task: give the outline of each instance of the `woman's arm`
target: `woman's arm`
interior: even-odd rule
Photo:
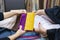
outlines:
[[[54,23],[59,24],[60,24],[60,6],[55,6],[52,8],[45,9],[39,10],[37,11],[36,14],[41,15],[45,15],[49,17]]]
[[[4,18],[5,19],[15,15],[21,14],[22,13],[26,13],[26,10],[12,10],[9,12],[3,12]]]
[[[36,15],[46,15],[45,10],[43,9],[39,10],[37,10]]]

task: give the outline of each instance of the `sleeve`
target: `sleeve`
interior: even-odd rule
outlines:
[[[1,11],[0,14],[0,21],[4,19],[3,13]]]
[[[52,30],[47,30],[47,35],[49,36],[47,36],[49,40],[54,40],[56,29],[50,29]]]
[[[3,38],[0,38],[0,40],[11,40],[7,37]]]
[[[60,20],[59,22],[60,18],[60,6],[55,6],[55,7],[47,9],[45,9],[45,11],[49,18],[53,21],[58,24],[59,23],[60,25]]]

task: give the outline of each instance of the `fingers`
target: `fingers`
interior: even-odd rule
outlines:
[[[13,12],[18,14],[25,13],[26,13],[26,10],[24,9],[20,9],[22,10],[12,10],[9,12]]]
[[[26,10],[23,9],[19,11],[22,13],[27,13]]]
[[[39,30],[40,26],[40,21],[38,24],[38,28],[34,28],[36,32],[37,32],[41,31]]]
[[[38,9],[35,14],[38,15],[40,12]]]
[[[22,25],[20,25],[20,27],[18,31],[22,33],[25,33],[27,31],[22,30]]]
[[[43,27],[42,26],[40,23],[40,21],[38,25],[39,29],[39,33],[43,35],[43,36],[47,36],[46,31],[47,30]]]
[[[36,15],[43,15],[44,14],[44,10],[42,8],[41,10],[37,10],[36,13]]]
[[[23,31],[22,29],[22,25],[21,24],[19,29]]]
[[[38,25],[38,31],[39,29],[38,33],[40,30],[40,21]]]
[[[39,21],[38,28],[40,27],[40,23]]]
[[[22,30],[22,26],[20,24],[20,30]]]

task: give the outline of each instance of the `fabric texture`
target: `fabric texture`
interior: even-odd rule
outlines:
[[[15,25],[17,16],[15,16],[17,15],[13,16],[9,18],[5,19],[1,21],[0,22],[0,27],[9,28],[7,29],[12,29],[14,26]]]
[[[3,38],[0,38],[0,40],[11,40],[7,37]]]
[[[60,24],[60,6],[55,6],[55,7],[47,9],[45,9],[45,11],[49,18],[52,18],[50,19],[56,23],[54,24]]]
[[[39,16],[37,15],[35,16],[34,27],[35,29],[38,28],[39,21],[42,26],[43,27],[47,30],[49,30],[49,29],[59,29],[60,28],[60,25],[59,24],[52,24],[47,17],[45,17],[45,15],[42,16],[43,15]],[[44,16],[44,17],[43,17]]]
[[[0,38],[8,37],[9,36],[15,33],[15,31],[4,28],[0,28]]]
[[[3,13],[1,11],[0,14],[0,21],[4,19]]]
[[[50,40],[60,40],[60,27],[59,29],[55,29],[47,30],[48,38]]]

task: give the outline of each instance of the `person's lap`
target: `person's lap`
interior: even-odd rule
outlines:
[[[0,38],[7,37],[15,33],[15,31],[3,28],[0,28]],[[28,32],[23,35],[21,36],[38,36],[38,33],[34,32]],[[23,38],[19,37],[19,38],[16,39],[18,40],[29,40],[31,38]],[[38,38],[36,39],[41,39],[42,40],[42,38]],[[45,40],[45,38],[43,39]]]

